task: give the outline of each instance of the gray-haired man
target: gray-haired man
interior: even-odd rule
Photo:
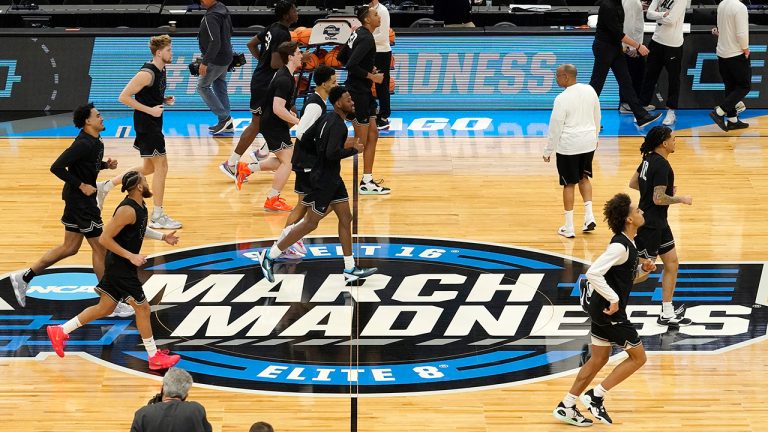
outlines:
[[[160,394],[151,400],[149,405],[143,407],[136,412],[131,428],[131,432],[158,432],[162,431],[211,432],[212,428],[206,417],[205,408],[200,403],[186,401],[189,390],[193,383],[192,377],[183,369],[172,367],[165,374]]]

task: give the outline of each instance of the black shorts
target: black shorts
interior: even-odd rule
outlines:
[[[303,169],[295,171],[295,192],[300,195],[308,195],[312,190],[311,175],[311,171],[304,171]]]
[[[654,260],[658,256],[667,253],[675,248],[674,238],[670,227],[667,225],[663,228],[659,228],[643,226],[639,228],[635,240],[639,256],[643,258]]]
[[[250,84],[250,102],[249,106],[252,114],[259,116],[263,114],[262,106],[266,98],[268,88],[271,77],[265,81],[264,79],[259,76],[253,75]]]
[[[633,348],[642,344],[642,342],[637,331],[630,321],[624,321],[619,323],[606,325],[598,325],[592,322],[591,329],[592,344],[599,346],[609,346],[613,344],[626,349]]]
[[[76,205],[65,203],[65,208],[62,216],[61,221],[67,231],[83,234],[87,238],[99,237],[102,233],[103,223],[101,216],[101,212],[94,202],[92,205],[82,204]]]
[[[160,132],[141,132],[137,131],[133,147],[139,151],[142,158],[149,158],[159,156],[164,156],[166,153],[166,149],[164,135]]]
[[[106,272],[95,288],[98,291],[107,295],[116,302],[123,300],[133,299],[138,304],[144,303],[146,299],[141,282],[139,280],[136,272],[124,271],[118,272]]]
[[[375,117],[377,113],[377,105],[376,98],[373,97],[371,89],[365,90],[360,90],[349,88],[347,88],[354,103],[355,114],[354,112],[355,121],[359,124],[366,125],[369,123],[370,117]]]
[[[302,205],[311,207],[312,211],[321,216],[327,214],[331,205],[350,200],[344,183],[340,182],[336,188],[313,188],[311,192],[302,198]]]
[[[559,176],[560,185],[577,184],[585,177],[592,177],[592,163],[594,151],[573,155],[556,154],[556,163]]]
[[[292,148],[294,144],[290,135],[290,129],[278,127],[270,127],[272,126],[261,124],[261,133],[266,142],[268,148],[270,152],[275,153],[284,150],[288,148]]]

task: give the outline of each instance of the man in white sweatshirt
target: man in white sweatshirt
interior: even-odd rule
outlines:
[[[552,152],[556,152],[556,162],[560,183],[563,187],[563,202],[565,213],[565,225],[559,228],[558,234],[567,238],[575,238],[573,218],[575,188],[577,184],[585,206],[585,214],[582,232],[594,231],[596,224],[592,209],[592,188],[590,180],[592,176],[592,161],[597,145],[601,116],[599,99],[593,87],[577,82],[577,71],[574,65],[564,64],[557,68],[556,79],[559,86],[565,89],[555,100],[549,126],[548,138],[543,155],[543,160],[549,163]]]
[[[649,45],[650,52],[648,56],[646,72],[640,96],[640,102],[644,105],[650,104],[662,68],[666,69],[668,77],[668,91],[666,103],[668,110],[663,122],[664,125],[671,125],[675,123],[676,117],[675,111],[678,107],[683,46],[683,27],[686,9],[686,0],[653,0],[648,9],[646,15],[648,19],[656,21],[657,25]]]
[[[751,72],[749,43],[748,12],[746,6],[738,0],[723,0],[719,5],[717,11],[717,27],[712,32],[718,39],[716,51],[718,58],[719,71],[725,86],[725,98],[709,115],[719,127],[725,131],[748,128],[748,124],[740,121],[737,116],[737,104],[743,105],[742,99],[748,94],[751,88]]]
[[[380,26],[374,30],[373,34],[376,46],[375,66],[384,76],[382,83],[375,83],[376,95],[379,102],[379,110],[377,114],[377,129],[389,129],[389,117],[391,113],[390,96],[389,87],[392,52],[389,40],[390,22],[390,15],[387,8],[376,0],[372,0],[369,5],[369,8],[376,9],[381,20]]]

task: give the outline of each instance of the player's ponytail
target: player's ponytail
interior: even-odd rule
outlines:
[[[640,148],[640,152],[644,155],[652,152],[665,141],[671,137],[672,129],[666,126],[655,126],[647,134]]]

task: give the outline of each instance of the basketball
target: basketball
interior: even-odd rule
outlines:
[[[315,69],[321,64],[321,60],[319,58],[315,53],[311,53],[308,58],[306,62],[303,63],[304,69],[310,71]]]
[[[389,89],[390,93],[394,93],[396,85],[395,81],[393,77],[390,77],[389,84]],[[372,86],[372,93],[375,98],[377,95],[375,82]]]
[[[312,31],[312,28],[301,27],[297,27],[292,33],[296,33],[296,41],[300,44],[304,45],[308,45]]]
[[[322,61],[328,53],[328,51],[322,48],[318,48],[315,52],[315,55]]]
[[[390,45],[394,45],[395,43],[395,34],[394,30],[390,27],[389,32],[389,39]]]
[[[341,49],[341,44],[330,51],[324,58],[324,63],[328,66],[334,68],[341,68],[342,66],[341,62],[337,58],[338,54]]]
[[[290,31],[291,39],[292,42],[298,42],[298,34],[294,31]]]
[[[297,76],[296,78],[295,76],[296,84],[299,93],[305,93],[308,91],[309,87],[309,82],[308,78],[303,76],[299,77]]]

